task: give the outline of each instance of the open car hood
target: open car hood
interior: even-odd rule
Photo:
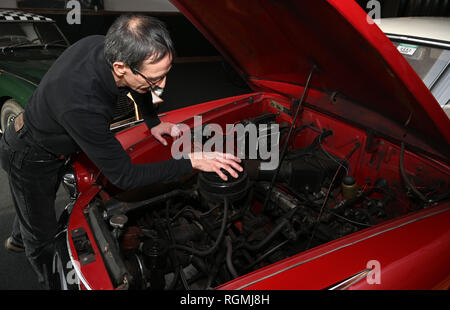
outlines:
[[[450,121],[432,95],[415,72],[377,25],[367,21],[367,15],[355,1],[347,0],[266,0],[250,1],[232,0],[208,1],[186,0],[170,0],[217,48],[246,80],[255,91],[273,91],[295,98],[301,98],[301,91],[293,93],[287,85],[305,85],[313,64],[319,68],[312,76],[311,87],[331,94],[341,96],[384,116],[405,127],[405,133],[413,134],[444,154],[448,155],[450,136]]]

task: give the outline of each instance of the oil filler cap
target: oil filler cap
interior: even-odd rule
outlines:
[[[116,215],[111,218],[110,221],[110,225],[114,228],[120,228],[120,229],[124,227],[124,225],[128,222],[128,218],[126,215],[122,214],[118,215]]]

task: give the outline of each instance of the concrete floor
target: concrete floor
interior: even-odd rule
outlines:
[[[160,113],[212,100],[241,94],[249,92],[249,89],[242,85],[235,77],[231,76],[229,71],[224,69],[223,64],[219,61],[210,61],[208,62],[185,62],[175,63],[171,71],[168,75],[167,85],[162,98],[166,101],[160,107]],[[41,289],[38,283],[35,275],[24,254],[13,254],[6,251],[3,245],[3,242],[9,237],[15,213],[11,198],[7,175],[1,168],[0,171],[0,240],[2,244],[0,247],[0,290],[36,290]],[[57,215],[61,212],[68,202],[68,197],[62,186],[57,193],[56,205]]]
[[[0,169],[0,227],[0,240],[3,244],[0,248],[0,290],[37,290],[41,289],[36,277],[24,253],[22,254],[11,253],[6,250],[3,245],[5,240],[9,237],[11,230],[15,214],[14,208],[9,188],[7,175],[4,170]],[[62,211],[68,202],[68,197],[64,189],[61,187],[58,192],[55,203],[58,215]]]

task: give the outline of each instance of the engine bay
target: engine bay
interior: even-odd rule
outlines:
[[[407,213],[427,207],[431,201],[437,201],[445,196],[447,184],[428,184],[420,189],[429,201],[423,201],[403,185],[389,177],[365,178],[365,184],[361,185],[361,177],[355,175],[350,160],[355,153],[367,151],[357,140],[349,146],[345,156],[336,156],[325,149],[323,143],[335,138],[334,130],[320,129],[311,122],[296,128],[295,134],[300,136],[305,129],[313,137],[312,142],[302,145],[296,145],[296,138],[282,157],[278,168],[273,170],[261,170],[262,159],[243,160],[244,170],[237,179],[230,177],[224,182],[216,173],[196,172],[184,179],[167,183],[150,198],[126,202],[121,195],[110,196],[104,191],[89,205],[87,217],[99,248],[108,250],[101,253],[114,286],[129,289],[212,289],[239,277],[307,250]],[[277,122],[274,114],[265,113],[240,122],[244,124],[253,123],[270,125]],[[278,144],[286,143],[288,125],[281,123]]]
[[[405,152],[404,148],[323,114],[305,109],[296,123],[292,127],[292,113],[282,104],[271,99],[250,109],[253,99],[231,103],[222,110],[216,109],[204,115],[210,124],[222,118],[224,122],[246,126],[251,124],[264,129],[257,134],[268,138],[270,147],[274,148],[279,161],[277,167],[261,169],[271,158],[250,157],[249,133],[243,134],[244,155],[241,165],[244,169],[236,179],[223,170],[228,177],[226,182],[213,172],[196,172],[178,180],[173,180],[128,192],[114,191],[107,187],[100,191],[83,212],[92,232],[113,286],[122,289],[213,289],[237,278],[321,245],[389,220],[427,207],[448,198],[449,186],[445,169]],[[72,237],[80,262],[88,264],[94,252],[91,247],[85,247],[86,237],[75,238],[72,231]],[[211,141],[215,135],[205,135],[202,140],[203,146]],[[274,124],[279,126],[276,133],[269,130]]]

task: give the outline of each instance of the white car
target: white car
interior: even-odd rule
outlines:
[[[450,18],[444,17],[408,17],[404,18],[389,18],[381,19],[379,26],[417,73],[449,116],[450,116],[450,30]]]

